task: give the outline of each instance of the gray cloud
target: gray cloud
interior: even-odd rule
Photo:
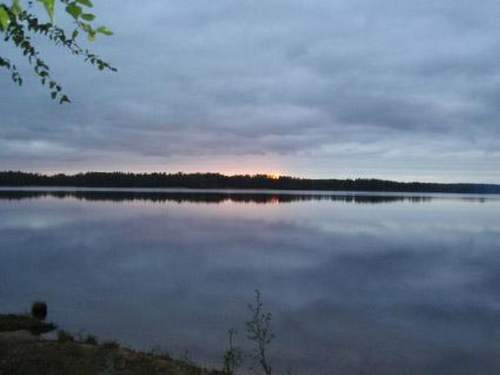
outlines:
[[[117,74],[101,74],[48,45],[43,48],[57,75],[75,100],[72,106],[53,105],[42,88],[28,78],[25,87],[16,90],[5,74],[0,75],[2,119],[0,129],[0,169],[18,168],[42,171],[96,169],[175,169],[267,172],[271,165],[282,172],[307,176],[374,177],[452,181],[465,180],[499,182],[500,148],[497,144],[500,88],[498,25],[499,4],[490,0],[475,4],[448,0],[439,2],[363,1],[268,1],[166,2],[150,0],[139,7],[134,0],[99,2],[96,10],[100,19],[114,29],[116,36],[101,40],[92,47],[120,68]],[[12,49],[5,50],[8,55],[15,56]]]

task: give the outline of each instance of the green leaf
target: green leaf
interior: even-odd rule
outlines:
[[[46,11],[50,19],[52,23],[54,19],[55,5],[55,0],[37,0],[40,2],[44,5]]]
[[[8,27],[11,21],[8,13],[3,6],[0,6],[0,29],[3,31],[7,30]]]
[[[12,0],[12,3],[11,10],[14,14],[17,17],[22,11],[22,7],[20,3],[20,0]]]
[[[89,30],[87,37],[88,35],[88,40],[91,42],[95,41],[96,37],[96,32],[92,30],[90,32]]]
[[[81,22],[80,21],[79,25],[82,30],[86,33],[88,34],[92,32],[93,31],[91,26],[88,24]]]
[[[66,8],[66,12],[72,16],[73,18],[78,19],[82,12],[82,8],[74,3],[70,3]]]
[[[93,5],[91,1],[89,0],[76,0],[76,2],[88,7],[93,7]]]
[[[113,32],[105,26],[101,26],[96,29],[97,33],[101,33],[101,34],[109,36],[113,35]]]
[[[83,19],[90,22],[94,20],[95,19],[95,15],[94,14],[86,13],[87,14],[82,14],[81,17]]]

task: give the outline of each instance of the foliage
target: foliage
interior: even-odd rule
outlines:
[[[31,332],[33,334],[37,335],[50,332],[57,328],[55,325],[51,323],[44,322],[30,315],[18,315],[10,314],[6,315],[0,314],[0,332],[10,332],[24,330]]]
[[[148,354],[153,357],[162,358],[165,360],[170,361],[174,360],[173,359],[169,352],[158,345],[154,345],[149,351]]]
[[[57,334],[57,338],[58,342],[63,343],[74,342],[74,338],[69,332],[62,330],[58,330]]]
[[[310,179],[282,176],[277,179],[262,175],[240,175],[228,176],[216,173],[194,173],[190,174],[180,173],[146,173],[140,174],[115,172],[109,173],[93,172],[71,175],[58,174],[49,176],[37,174],[10,171],[8,172],[0,172],[0,186],[46,186],[111,187],[144,188],[181,188],[228,189],[254,189],[352,191],[405,192],[465,193],[486,194],[491,193],[500,194],[500,185],[464,183],[426,183],[412,182],[408,183],[374,179]],[[365,199],[372,199],[370,196]]]
[[[228,337],[229,345],[224,354],[224,362],[223,373],[226,375],[234,375],[237,369],[241,366],[243,358],[243,353],[239,347],[235,347],[233,342],[234,336],[238,333],[233,329],[228,330]]]
[[[98,345],[98,341],[96,337],[96,336],[88,334],[82,342],[88,345],[96,346]]]
[[[272,313],[264,311],[263,303],[260,291],[256,289],[256,298],[255,305],[248,305],[252,315],[250,319],[246,324],[247,326],[247,336],[249,340],[253,342],[256,346],[252,355],[253,358],[256,362],[259,365],[266,375],[272,375],[272,368],[267,355],[268,348],[275,336],[272,331],[271,325],[272,317]]]
[[[69,97],[64,93],[60,84],[53,78],[49,67],[32,41],[32,37],[36,35],[44,37],[57,46],[61,46],[74,55],[83,57],[85,61],[95,66],[100,70],[116,71],[116,69],[96,55],[80,46],[79,39],[80,34],[86,35],[89,41],[95,40],[98,34],[110,36],[112,32],[105,26],[94,26],[96,16],[89,11],[93,6],[91,0],[11,0],[10,2],[0,1],[0,34],[3,34],[3,42],[12,43],[25,57],[33,69],[35,76],[39,78],[41,83],[49,89],[52,99],[56,99],[61,103],[70,102]],[[10,72],[11,77],[15,84],[22,86],[23,80],[14,62],[5,56],[0,56],[0,67]],[[67,31],[55,24],[56,10],[58,5],[63,6],[65,11],[61,13],[71,19],[75,27]],[[36,13],[36,6],[43,7],[48,17],[46,21],[41,20]]]
[[[102,347],[108,349],[113,349],[111,350],[117,349],[121,346],[120,345],[118,342],[111,340],[102,343]]]

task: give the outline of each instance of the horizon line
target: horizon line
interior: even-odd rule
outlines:
[[[380,181],[397,183],[402,184],[428,184],[451,185],[483,185],[496,186],[500,187],[500,182],[496,183],[478,182],[441,182],[417,180],[410,180],[406,181],[394,179],[389,179],[377,177],[327,177],[319,178],[307,177],[265,172],[261,173],[255,173],[227,174],[220,172],[188,172],[178,171],[174,172],[160,171],[137,172],[118,170],[107,171],[91,170],[66,173],[68,172],[45,173],[33,171],[29,172],[20,170],[0,170],[0,174],[7,173],[16,173],[36,175],[50,178],[58,176],[72,177],[80,175],[93,174],[108,174],[151,175],[155,174],[172,175],[218,175],[229,178],[240,177],[248,177],[252,178],[259,177],[266,177],[271,180],[290,179],[301,180],[324,181],[332,180],[349,181],[347,180],[355,181],[359,180],[364,181],[376,180]]]

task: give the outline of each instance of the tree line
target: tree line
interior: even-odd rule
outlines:
[[[376,179],[310,179],[285,176],[277,177],[265,175],[238,175],[228,176],[217,173],[133,173],[111,172],[92,172],[69,175],[64,174],[48,175],[15,171],[0,172],[0,186],[27,187],[32,186],[89,187],[120,188],[183,188],[206,189],[265,189],[288,190],[361,191],[386,192],[414,192],[495,194],[500,193],[500,185],[464,183],[440,183],[400,182]]]

